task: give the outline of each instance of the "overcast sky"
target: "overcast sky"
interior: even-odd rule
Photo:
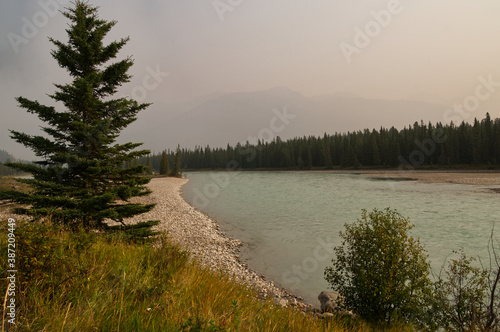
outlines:
[[[131,40],[118,56],[123,57],[130,55],[136,60],[131,72],[135,79],[121,90],[126,94],[146,92],[146,100],[152,102],[182,102],[215,92],[232,92],[262,90],[278,86],[285,86],[309,96],[338,92],[350,92],[364,97],[385,99],[434,98],[451,107],[476,93],[480,77],[500,83],[500,4],[498,0],[371,1],[307,0],[155,0],[132,1],[123,0],[93,0],[92,4],[100,6],[100,18],[119,21],[107,40],[130,36]],[[68,82],[68,76],[49,55],[52,48],[47,36],[66,42],[67,19],[53,11],[55,6],[66,7],[70,2],[61,0],[20,0],[2,4],[0,15],[0,71],[2,108],[0,126],[0,147],[24,157],[29,155],[18,151],[19,145],[8,138],[8,128],[28,132],[37,125],[34,116],[17,107],[14,97],[21,96],[42,101],[48,100],[45,94],[55,92],[52,83]],[[492,85],[494,90],[485,102],[500,100],[500,86]],[[147,76],[156,71],[156,79]],[[500,118],[500,111],[491,115]]]

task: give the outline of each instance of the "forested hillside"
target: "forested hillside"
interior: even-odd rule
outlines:
[[[22,173],[10,168],[5,166],[4,163],[8,161],[15,161],[15,158],[5,150],[0,150],[0,176],[5,176],[18,175]]]
[[[343,133],[325,134],[321,137],[299,137],[284,141],[277,137],[268,142],[260,141],[256,144],[245,143],[223,148],[198,147],[193,150],[183,148],[181,160],[183,169],[292,169],[373,167],[395,167],[410,168],[429,165],[438,167],[459,166],[487,166],[493,168],[500,165],[500,119],[491,119],[488,113],[483,120],[475,119],[472,124],[463,122],[459,125],[451,124],[427,124],[416,122],[412,125],[399,130],[394,127]],[[150,156],[150,164],[153,169],[159,170],[160,154]],[[172,161],[174,152],[169,152]],[[139,161],[146,164],[146,159]]]

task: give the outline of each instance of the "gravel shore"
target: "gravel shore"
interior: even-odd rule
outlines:
[[[217,222],[188,204],[181,196],[181,188],[189,180],[176,178],[153,178],[148,186],[153,191],[150,195],[134,199],[134,202],[147,203],[156,203],[155,209],[147,213],[125,221],[127,223],[133,223],[150,220],[162,220],[158,226],[159,230],[166,232],[173,242],[192,253],[202,265],[218,271],[222,270],[237,281],[245,283],[250,287],[255,288],[262,299],[271,297],[278,304],[284,306],[295,306],[301,309],[305,309],[309,306],[301,302],[301,299],[290,294],[285,290],[274,285],[273,281],[269,281],[258,275],[239,260],[239,248],[242,243],[238,240],[229,238],[220,230]]]
[[[277,305],[286,306],[294,306],[302,310],[310,309],[311,305],[303,303],[301,298],[288,293],[285,289],[275,286],[273,282],[268,280],[252,271],[243,263],[239,259],[239,249],[242,243],[238,240],[227,237],[219,228],[218,223],[189,204],[181,197],[181,188],[189,180],[178,178],[153,178],[147,187],[153,192],[145,197],[134,197],[131,202],[146,204],[156,203],[154,209],[149,212],[123,221],[128,224],[151,220],[161,220],[157,230],[165,232],[173,242],[189,252],[203,265],[215,271],[222,271],[238,282],[245,283],[257,291],[261,299],[270,298],[274,300]],[[19,219],[26,219],[26,216],[16,215],[11,212],[9,205],[0,205],[0,219],[14,218]]]

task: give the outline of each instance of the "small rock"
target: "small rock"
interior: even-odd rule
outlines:
[[[322,291],[318,297],[319,302],[320,300],[321,308],[321,312],[335,312],[337,309],[337,301],[339,297],[339,293],[337,292],[332,292]]]
[[[276,297],[275,296],[274,301],[276,304],[281,306],[282,307],[286,307],[288,303],[288,301],[287,300],[283,298]]]
[[[282,307],[286,307],[288,305],[288,301],[285,299],[281,299],[279,302],[279,303]]]

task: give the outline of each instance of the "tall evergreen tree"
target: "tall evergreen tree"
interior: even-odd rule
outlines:
[[[324,137],[323,152],[324,152],[325,164],[326,169],[332,169],[333,167],[333,163],[331,155],[330,145],[325,133]]]
[[[181,162],[180,157],[181,159],[181,153],[180,146],[178,146],[175,154],[173,168],[171,175],[175,177],[180,177],[182,176],[181,167]]]
[[[146,174],[151,175],[153,174],[153,169],[151,157],[152,156],[148,155],[146,161]]]
[[[160,167],[160,175],[166,175],[168,176],[170,172],[169,170],[169,166],[168,153],[167,155],[166,151],[163,151],[161,156]]]
[[[32,149],[40,159],[33,165],[9,163],[10,167],[33,174],[33,178],[18,180],[30,185],[33,191],[28,194],[10,191],[1,193],[1,198],[28,205],[28,208],[20,208],[15,212],[38,217],[49,216],[56,222],[103,226],[106,218],[123,223],[123,219],[152,210],[154,205],[133,204],[129,202],[130,198],[151,193],[145,186],[151,179],[139,176],[145,171],[145,166],[121,167],[128,161],[149,154],[147,150],[134,150],[143,143],[133,143],[117,144],[116,140],[121,130],[136,120],[137,113],[149,106],[127,98],[111,99],[119,87],[131,79],[127,72],[134,62],[130,57],[107,65],[108,61],[115,58],[120,49],[129,41],[128,37],[104,45],[102,41],[117,21],[100,20],[96,8],[83,1],[77,0],[72,7],[62,14],[71,21],[67,32],[69,39],[66,43],[49,38],[56,47],[51,53],[60,66],[68,71],[73,81],[68,84],[55,84],[57,91],[49,97],[65,106],[60,110],[22,97],[17,98],[19,106],[36,115],[48,125],[42,128],[47,136],[34,136],[11,130],[11,138]]]
[[[381,164],[380,154],[379,151],[376,139],[374,134],[372,134],[371,139],[372,165],[377,166]]]
[[[495,164],[500,164],[500,119],[496,119],[494,122],[493,137],[493,159]]]
[[[307,151],[307,157],[306,161],[307,165],[307,169],[310,169],[310,171],[313,167],[313,160],[311,150],[308,146]]]
[[[492,133],[493,133],[493,121],[492,121],[489,113],[486,113],[486,117],[481,121],[482,130],[481,134],[482,138],[481,137],[482,144],[481,144],[483,160],[482,158],[481,162],[483,163],[490,164],[493,159],[494,149]]]

